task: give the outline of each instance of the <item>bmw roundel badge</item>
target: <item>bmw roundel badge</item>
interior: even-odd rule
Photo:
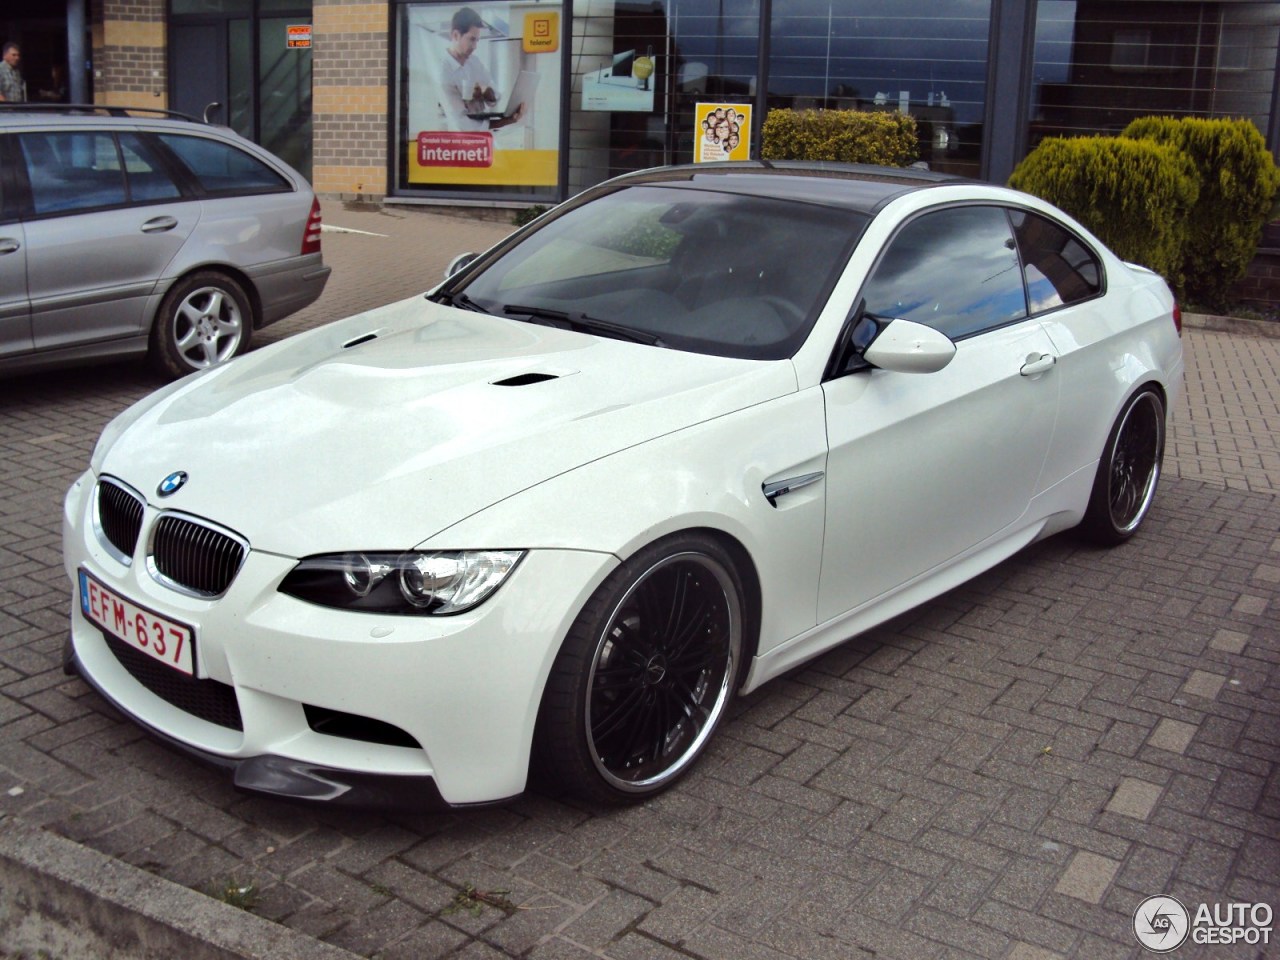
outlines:
[[[157,487],[157,494],[162,497],[167,497],[177,492],[187,481],[189,477],[187,473],[183,471],[176,471],[165,477]]]

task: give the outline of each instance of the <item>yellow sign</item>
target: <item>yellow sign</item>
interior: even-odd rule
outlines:
[[[732,104],[698,103],[695,110],[695,133],[694,162],[708,162],[750,159],[751,121],[752,104]]]
[[[287,48],[291,49],[308,48],[312,47],[312,24],[290,25],[286,26],[287,34]]]
[[[522,40],[522,48],[525,53],[549,53],[557,51],[559,46],[559,12],[526,12]]]

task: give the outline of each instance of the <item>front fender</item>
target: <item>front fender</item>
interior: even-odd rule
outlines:
[[[826,438],[822,392],[814,388],[741,410],[623,450],[547,480],[451,526],[421,545],[424,550],[492,547],[587,550],[612,553],[622,562],[656,539],[693,527],[718,531],[738,542],[750,558],[761,587],[762,612],[759,648],[760,653],[814,625],[825,515],[826,482],[813,482],[771,502],[763,495],[763,484],[786,477],[807,475],[825,470]]]

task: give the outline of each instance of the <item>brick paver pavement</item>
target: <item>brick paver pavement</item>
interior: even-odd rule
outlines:
[[[1135,958],[1142,955],[1129,926],[1134,908],[1146,895],[1172,894],[1189,904],[1263,900],[1280,909],[1280,779],[1276,764],[1280,727],[1280,502],[1276,498],[1280,341],[1187,330],[1188,398],[1174,413],[1165,478],[1149,521],[1135,541],[1105,552],[1059,536],[742,699],[704,762],[672,792],[640,808],[597,810],[532,793],[500,809],[432,816],[359,815],[238,795],[225,778],[155,744],[59,667],[70,593],[59,559],[60,500],[108,419],[155,384],[134,364],[0,381],[0,814],[12,814],[188,886],[207,890],[230,879],[260,890],[257,912],[358,954],[383,958],[697,958],[744,960],[895,958]],[[326,233],[325,251],[338,271],[322,302],[270,332],[265,341],[429,286],[453,253],[499,239],[509,228],[420,212],[380,213],[326,209],[327,221],[382,235]],[[1276,947],[1187,945],[1177,955],[1249,958],[1278,955]]]

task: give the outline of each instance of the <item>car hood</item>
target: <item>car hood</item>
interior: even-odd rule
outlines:
[[[125,481],[155,505],[204,517],[237,531],[257,549],[293,557],[333,551],[407,549],[486,507],[565,471],[645,441],[791,392],[797,387],[792,364],[721,358],[590,336],[441,306],[417,297],[333,324],[249,354],[229,365],[190,378],[138,404],[110,427],[95,457],[95,468]],[[176,493],[161,499],[156,486],[176,470],[190,477]],[[453,544],[457,548],[527,546],[527,544]]]

